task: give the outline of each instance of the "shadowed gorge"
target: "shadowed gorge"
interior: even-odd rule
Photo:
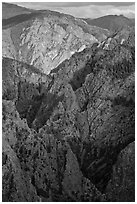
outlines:
[[[2,156],[2,169],[3,173],[2,182],[2,198],[3,202],[122,202],[135,202],[135,196],[135,124],[135,35],[134,28],[129,26],[124,27],[113,34],[109,31],[86,24],[81,19],[77,19],[71,16],[52,11],[39,11],[35,12],[29,10],[30,13],[18,13],[19,16],[26,17],[21,19],[16,16],[6,19],[3,31],[2,84],[2,140],[3,145]]]

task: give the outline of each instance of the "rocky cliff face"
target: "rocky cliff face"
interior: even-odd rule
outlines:
[[[82,51],[74,54],[49,72],[51,73],[46,76],[43,66],[34,66],[37,61],[31,65],[27,62],[20,62],[18,57],[22,56],[20,60],[25,61],[27,58],[24,50],[24,57],[15,51],[15,56],[10,59],[4,55],[3,60],[3,150],[3,201],[17,202],[38,201],[52,202],[65,201],[77,202],[117,201],[134,201],[134,168],[129,165],[134,165],[134,162],[135,118],[134,112],[135,106],[135,88],[134,84],[135,58],[134,31],[131,29],[126,32],[122,31],[110,36],[102,42],[95,43]],[[32,39],[39,23],[36,19],[31,25],[31,29],[22,37],[28,46],[28,42],[32,43]],[[40,29],[43,34],[44,39],[45,22],[42,17],[43,24]],[[59,27],[54,21],[54,29]],[[130,195],[127,199],[127,188]],[[69,35],[73,35],[75,31],[71,31]],[[66,31],[60,29],[58,33]],[[18,50],[23,49],[21,45]],[[13,32],[12,28],[7,28]],[[35,41],[36,45],[40,41]],[[70,27],[65,28],[69,31]],[[80,31],[76,35],[80,35]]]
[[[97,43],[106,38],[109,33],[109,31],[90,26],[85,23],[70,16],[56,12],[46,11],[37,12],[28,14],[24,14],[7,19],[3,20],[3,56],[15,59],[37,67],[39,69],[44,73],[49,74],[51,70],[58,66],[62,62],[66,59],[69,59],[75,52],[79,52],[95,43]]]

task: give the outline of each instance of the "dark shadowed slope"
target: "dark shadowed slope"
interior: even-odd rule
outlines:
[[[131,19],[124,17],[126,16],[121,15],[117,16],[119,15],[107,15],[109,16],[105,16],[95,19],[84,19],[88,24],[96,26],[103,28],[108,29],[112,31],[115,31],[120,29],[126,26],[130,26],[130,27],[134,26],[134,21]]]
[[[28,8],[18,6],[13,4],[6,3],[2,3],[2,19],[7,19],[17,15],[23,14],[27,14],[32,12],[32,10],[30,9],[26,9]]]

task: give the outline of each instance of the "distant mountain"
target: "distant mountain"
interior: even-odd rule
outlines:
[[[134,19],[130,19],[122,15],[107,15],[109,16],[104,16],[99,18],[93,19],[84,19],[89,25],[96,26],[106,29],[113,31],[115,31],[127,26],[131,27],[135,25]]]
[[[30,13],[32,10],[30,9],[26,9],[28,8],[18,6],[14,4],[4,3],[2,3],[2,19],[7,19],[17,15]]]

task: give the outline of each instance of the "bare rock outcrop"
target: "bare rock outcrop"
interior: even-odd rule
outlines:
[[[36,67],[44,73],[48,74],[62,62],[66,59],[69,59],[75,52],[79,52],[95,43],[97,43],[104,39],[109,35],[109,31],[98,28],[85,24],[82,20],[78,20],[71,16],[47,10],[48,11],[43,11],[33,12],[29,14],[22,14],[17,17],[16,16],[8,19],[3,20],[3,47],[2,49],[4,57],[12,58]],[[101,32],[102,34],[101,36],[97,33]]]

